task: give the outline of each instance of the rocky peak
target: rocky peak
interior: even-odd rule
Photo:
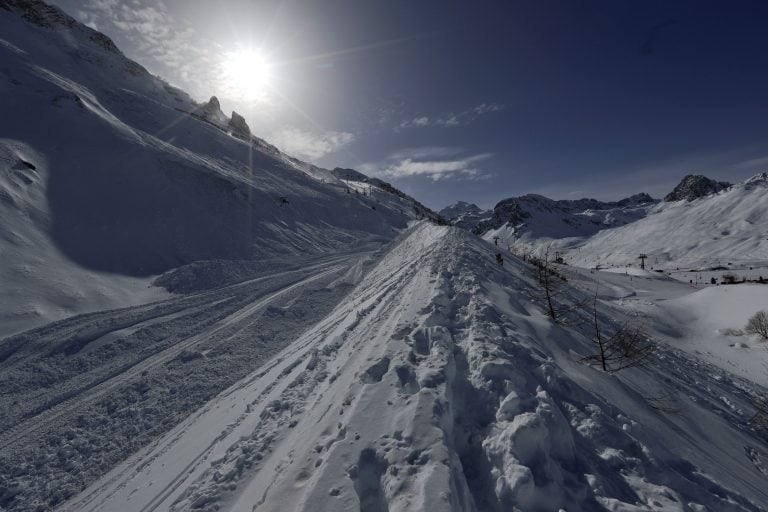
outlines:
[[[220,111],[221,109],[220,103],[217,97],[215,96],[211,96],[210,100],[208,102],[203,108],[210,111]]]
[[[668,202],[684,200],[689,201],[719,192],[732,185],[727,182],[719,182],[708,178],[702,175],[686,175],[678,185],[674,188],[672,192],[665,196],[664,201]]]
[[[196,109],[195,115],[210,123],[222,128],[227,125],[229,121],[221,110],[220,103],[216,96],[212,96],[208,102]]]
[[[244,117],[233,111],[228,125],[231,130],[233,135],[243,138],[250,138],[250,129],[245,121]]]
[[[768,172],[762,172],[744,181],[744,185],[761,184],[768,184]]]

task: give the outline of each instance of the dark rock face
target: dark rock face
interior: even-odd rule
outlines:
[[[208,102],[200,107],[195,113],[198,116],[204,120],[212,123],[218,126],[223,124],[226,119],[220,108],[220,102],[216,96],[212,96]]]
[[[244,138],[249,138],[251,133],[249,128],[244,118],[233,110],[231,118],[229,122],[229,127],[232,131],[233,135]]]
[[[221,110],[220,103],[217,97],[216,96],[212,96],[209,101],[203,108],[204,110],[212,112],[218,112]]]
[[[729,182],[720,182],[707,178],[702,175],[687,175],[682,180],[674,189],[671,193],[664,197],[664,201],[668,202],[684,200],[689,201],[719,192],[731,186]]]

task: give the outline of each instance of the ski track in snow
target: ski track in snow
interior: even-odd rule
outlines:
[[[671,348],[660,347],[655,365],[607,376],[579,361],[592,348],[579,327],[579,312],[559,327],[542,315],[526,265],[513,259],[502,269],[492,263],[493,248],[461,231],[422,224],[395,246],[336,308],[267,364],[225,391],[185,420],[59,508],[66,511],[297,510],[401,511],[410,510],[606,510],[629,511],[672,510],[765,510],[765,442],[749,424],[750,404],[760,387]],[[675,407],[675,414],[658,410],[661,402]],[[619,309],[605,312],[615,321],[623,315]]]
[[[170,347],[133,364],[127,368],[118,370],[115,375],[86,388],[80,389],[71,397],[54,404],[49,403],[50,407],[38,414],[33,414],[0,435],[0,450],[42,428],[58,417],[66,414],[98,399],[108,392],[117,388],[139,375],[171,360],[184,350],[192,348],[203,340],[210,337],[243,321],[281,295],[341,270],[342,266],[336,265],[281,289],[245,306],[219,321],[212,328],[175,343]],[[143,317],[141,321],[129,326],[130,331],[123,329],[110,331],[103,336],[115,335],[120,336],[129,335],[139,329],[160,322],[175,318],[180,313],[175,311],[170,314],[161,314],[155,317]],[[200,299],[205,300],[208,307],[216,307],[220,302],[204,294]],[[262,278],[253,281],[261,281],[266,278]],[[187,313],[191,308],[185,307]]]
[[[90,417],[112,400],[148,382],[152,385],[153,376],[163,377],[169,365],[188,365],[199,361],[207,366],[189,368],[186,379],[204,379],[207,372],[220,372],[216,368],[227,364],[225,345],[240,343],[262,358],[280,348],[279,343],[290,343],[292,331],[298,333],[344,293],[350,271],[371,254],[364,253],[323,258],[298,270],[279,272],[215,290],[173,299],[152,305],[86,315],[72,318],[3,340],[0,379],[11,392],[1,398],[5,412],[2,421],[4,427],[0,437],[0,459],[3,472],[18,472],[18,465],[25,467],[52,449],[48,443],[51,438],[76,426],[83,416]],[[99,359],[102,352],[125,343],[134,339],[143,348],[127,353],[119,352],[102,361],[91,372],[81,373],[61,356]],[[29,476],[38,475],[29,483],[33,487],[45,484],[46,478],[66,488],[72,483],[72,478],[58,468],[42,468],[53,473],[45,476],[30,469]],[[54,389],[44,383],[25,387],[25,374],[34,375],[43,364],[48,368],[59,368]],[[281,339],[248,348],[248,339],[262,332],[269,336],[277,328],[286,331]],[[177,408],[182,413],[188,405],[175,405],[177,398],[160,390],[160,400],[171,413]],[[114,446],[100,451],[105,459],[119,460],[121,446]],[[281,325],[282,314],[296,312],[289,325]],[[90,450],[81,454],[84,462],[94,455]],[[302,312],[303,308],[314,303],[312,311]],[[106,418],[96,417],[109,423],[119,420]],[[224,350],[224,355],[214,356],[215,350]],[[85,475],[74,475],[76,481]]]

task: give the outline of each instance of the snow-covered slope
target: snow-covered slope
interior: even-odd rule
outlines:
[[[725,267],[730,263],[742,267],[763,264],[768,257],[768,241],[763,228],[768,220],[768,174],[762,173],[735,185],[710,180],[702,176],[687,176],[661,203],[641,194],[613,203],[601,203],[593,200],[555,201],[539,196],[529,195],[502,201],[495,207],[492,218],[473,229],[488,241],[498,237],[501,247],[517,247],[524,252],[540,250],[550,244],[570,263],[581,266],[623,267],[639,264],[638,255],[648,255],[646,264],[652,267],[668,269],[686,268],[700,269]]]
[[[149,287],[148,279],[110,274],[89,269],[73,263],[56,244],[51,235],[53,221],[46,196],[49,161],[35,148],[18,140],[0,139],[0,261],[0,280],[3,284],[0,290],[0,337],[37,325],[49,320],[61,318],[81,312],[143,303],[164,298],[167,294],[161,289]]]
[[[0,149],[0,252],[2,256],[0,301],[3,311],[0,335],[101,306],[131,305],[145,301],[153,292],[147,289],[148,277],[193,261],[316,254],[345,249],[376,239],[390,239],[411,220],[429,212],[407,196],[382,189],[374,198],[347,194],[343,183],[328,172],[291,158],[250,134],[241,117],[223,115],[215,98],[202,106],[125,57],[106,36],[82,25],[59,10],[36,0],[1,0],[0,9]]]
[[[287,348],[273,362],[240,382],[60,508],[69,511],[175,510],[450,511],[716,511],[767,510],[768,448],[750,424],[756,398],[766,389],[662,345],[652,365],[607,375],[581,361],[596,350],[575,311],[571,327],[552,324],[532,298],[539,295],[532,268],[512,258],[501,268],[493,260],[495,248],[463,230],[422,224],[396,245],[334,311]],[[624,318],[619,310],[603,302],[606,328]],[[569,300],[582,300],[585,295],[573,288]],[[669,281],[681,295],[686,293],[686,285]]]
[[[689,201],[683,200],[662,203],[651,209],[646,217],[625,226],[599,232],[567,253],[568,261],[585,266],[638,264],[637,256],[642,253],[648,254],[648,265],[664,268],[682,267],[695,268],[705,268],[725,266],[729,263],[746,262],[763,262],[768,260],[768,238],[765,233],[765,227],[768,223],[768,176],[764,173],[714,194]]]

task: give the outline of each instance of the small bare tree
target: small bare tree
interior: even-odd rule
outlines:
[[[559,315],[559,308],[556,302],[556,296],[560,294],[563,290],[563,284],[568,279],[557,269],[551,256],[551,244],[548,244],[540,257],[530,256],[529,261],[536,267],[536,275],[538,280],[542,287],[544,301],[548,316],[557,322]]]
[[[768,311],[763,310],[757,312],[751,317],[749,319],[745,328],[745,333],[759,335],[764,340],[768,340]]]
[[[522,258],[533,266],[533,273],[541,287],[533,291],[532,298],[536,301],[542,303],[547,315],[554,321],[558,323],[564,323],[570,321],[569,313],[576,311],[584,310],[589,303],[589,299],[579,299],[577,294],[567,293],[573,289],[568,282],[568,278],[564,264],[558,264],[552,256],[551,243],[536,252],[524,253]]]
[[[609,336],[601,331],[597,307],[598,297],[598,290],[596,287],[593,303],[594,340],[599,352],[583,359],[592,364],[598,364],[604,372],[614,373],[624,369],[645,365],[655,350],[655,344],[641,328],[628,322],[624,323]]]

